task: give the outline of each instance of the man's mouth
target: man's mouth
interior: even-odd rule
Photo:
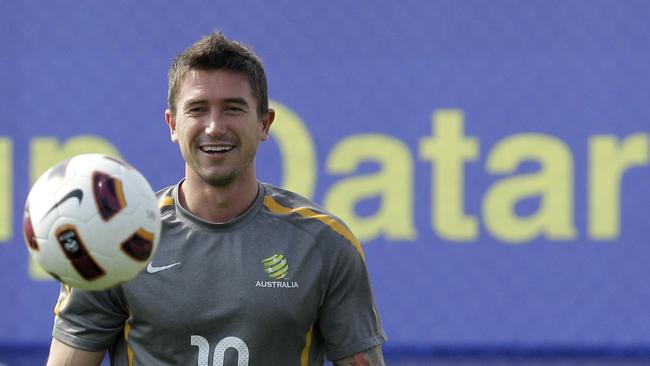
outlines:
[[[203,152],[210,154],[223,154],[228,152],[232,150],[235,146],[231,144],[217,144],[213,145],[203,145],[199,147]]]

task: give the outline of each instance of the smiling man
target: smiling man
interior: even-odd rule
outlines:
[[[300,195],[257,181],[255,157],[260,142],[266,141],[276,113],[269,108],[265,72],[257,56],[245,46],[215,33],[200,40],[176,58],[169,73],[169,108],[164,112],[172,142],[178,144],[185,163],[185,176],[181,181],[158,192],[163,220],[163,229],[158,249],[147,270],[127,283],[103,292],[85,292],[63,286],[57,307],[49,365],[98,365],[107,349],[114,365],[322,365],[326,357],[338,365],[384,365],[380,344],[386,340],[375,306],[362,248],[355,237],[341,220]]]

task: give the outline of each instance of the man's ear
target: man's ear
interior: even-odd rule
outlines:
[[[261,120],[262,127],[262,131],[261,141],[265,141],[268,140],[270,127],[274,120],[275,116],[275,111],[271,108],[269,108],[267,112],[263,117]]]
[[[165,120],[167,125],[168,125],[170,132],[171,141],[175,143],[178,141],[176,130],[176,123],[174,119],[174,117],[172,113],[168,108],[165,112]]]

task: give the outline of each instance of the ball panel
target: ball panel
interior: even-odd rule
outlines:
[[[29,209],[29,204],[27,204],[24,210],[23,223],[23,229],[24,239],[27,244],[29,249],[33,251],[38,251],[39,247],[31,220]]]
[[[92,181],[93,195],[98,212],[104,221],[108,221],[119,212],[127,205],[122,186],[122,181],[118,178],[99,171],[94,171]]]
[[[96,279],[105,275],[107,273],[97,263],[94,259],[92,254],[88,249],[77,231],[77,227],[67,224],[57,228],[55,236],[66,257],[67,257],[78,274],[86,280],[90,281]]]
[[[154,234],[141,228],[124,242],[120,246],[123,252],[135,260],[141,262],[148,260],[153,250],[155,238]]]
[[[112,258],[108,258],[98,254],[94,254],[93,260],[100,266],[101,266],[106,273],[102,276],[91,279],[84,278],[75,268],[73,262],[68,262],[68,267],[63,276],[63,274],[59,276],[59,280],[73,287],[84,290],[102,290],[114,286],[120,281],[114,274],[114,268],[112,264],[113,260]]]
[[[65,178],[67,169],[70,159],[68,159],[64,161],[59,163],[48,170],[46,176],[48,181],[52,181],[57,180],[61,181]]]

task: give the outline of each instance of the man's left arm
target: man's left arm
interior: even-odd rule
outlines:
[[[318,325],[327,352],[326,356],[336,366],[384,366],[381,344],[387,340],[375,305],[369,277],[362,248],[351,232],[347,231],[349,235],[343,236],[336,231],[323,230],[320,234],[319,239],[326,243],[327,255],[323,255],[324,263],[323,277],[326,281],[323,285],[325,292],[319,311]]]
[[[366,350],[345,358],[334,361],[333,364],[335,366],[385,366],[384,362],[381,346],[377,346],[370,349]]]

